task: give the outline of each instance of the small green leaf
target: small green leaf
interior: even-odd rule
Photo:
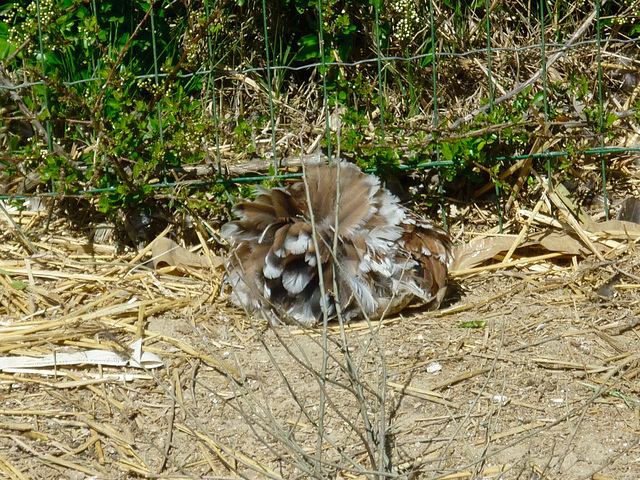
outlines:
[[[543,92],[539,92],[535,94],[532,101],[533,104],[538,105],[542,104],[544,100],[544,94]]]
[[[450,143],[444,143],[443,145],[442,143],[441,151],[445,160],[450,161],[454,160],[453,159],[453,152],[452,147]]]
[[[11,282],[12,287],[17,290],[23,290],[27,288],[28,284],[19,280],[15,280]]]
[[[301,38],[298,42],[300,48],[298,52],[295,56],[293,60],[296,61],[304,61],[312,59],[316,59],[320,57],[319,39],[317,34],[310,34]]]
[[[465,322],[457,326],[460,328],[482,328],[486,326],[486,321],[471,321],[469,322]]]

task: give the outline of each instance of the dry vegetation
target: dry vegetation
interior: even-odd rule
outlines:
[[[0,268],[0,347],[4,359],[99,350],[130,358],[129,345],[141,338],[144,351],[158,355],[163,365],[147,369],[124,366],[56,364],[38,368],[6,368],[0,375],[0,469],[6,478],[387,478],[562,478],[633,479],[640,468],[640,415],[638,311],[640,273],[636,243],[640,228],[631,222],[597,222],[571,227],[549,220],[541,206],[532,218],[530,236],[477,233],[487,212],[474,207],[480,215],[454,217],[453,231],[464,236],[452,274],[459,287],[442,311],[414,311],[376,323],[330,324],[326,334],[283,326],[272,328],[227,306],[218,259],[204,241],[193,256],[162,237],[138,253],[118,253],[114,245],[91,243],[67,230],[66,219],[49,223],[50,234],[44,234],[48,211],[4,213]],[[553,211],[566,220],[569,210],[558,202]],[[546,192],[541,203],[557,201],[560,193]]]
[[[160,95],[142,109],[153,118],[155,102],[165,95],[165,146],[196,162],[177,168],[172,189],[147,191],[144,200],[171,218],[151,234],[136,223],[130,236],[105,234],[125,224],[140,206],[114,201],[112,216],[98,215],[99,194],[85,195],[104,173],[116,186],[156,181],[157,137],[136,157],[121,149],[138,147],[114,119],[141,117],[132,109],[107,115],[89,94],[69,112],[91,112],[97,118],[65,118],[57,125],[83,123],[82,135],[61,137],[47,153],[48,132],[36,115],[38,96],[26,89],[6,90],[8,127],[0,130],[0,330],[0,478],[138,478],[529,479],[636,480],[640,475],[640,377],[638,217],[607,221],[602,201],[604,164],[611,219],[628,197],[639,197],[638,43],[603,43],[601,53],[606,131],[600,132],[597,52],[594,43],[547,48],[548,119],[537,95],[541,90],[542,61],[538,44],[543,32],[527,13],[531,4],[492,1],[492,49],[493,92],[503,117],[489,118],[487,53],[439,58],[436,80],[440,126],[435,128],[431,64],[412,70],[402,61],[384,62],[387,124],[382,142],[379,108],[371,102],[379,87],[376,64],[339,67],[345,79],[359,78],[359,90],[345,104],[325,109],[319,72],[273,80],[274,92],[267,91],[263,72],[226,73],[215,78],[218,106],[215,131],[209,91],[201,90],[202,110],[181,111],[195,99],[179,96],[173,86],[148,90]],[[435,148],[449,145],[465,156],[483,139],[493,141],[466,161],[445,185],[445,210],[459,258],[450,275],[456,287],[440,312],[409,311],[377,323],[360,322],[305,331],[289,326],[272,327],[227,305],[220,258],[226,253],[215,233],[228,200],[194,185],[215,175],[217,155],[230,177],[267,171],[273,150],[283,159],[284,171],[295,170],[300,154],[311,154],[327,138],[327,127],[349,158],[371,167],[378,153],[392,151],[397,164],[435,156]],[[437,9],[439,53],[456,44],[460,51],[486,48],[485,14],[469,11],[462,29],[451,12]],[[595,39],[593,6],[574,3],[556,15],[544,34],[555,43],[554,32],[568,32],[564,46]],[[79,162],[100,161],[95,174],[71,186],[43,175],[56,155],[71,161],[60,168],[62,179]],[[419,209],[432,198],[437,177],[421,172],[401,180]],[[127,365],[65,364],[64,355],[96,350],[120,357]],[[555,157],[551,180],[545,176],[545,163],[529,158],[492,163],[496,156],[565,152],[575,153]],[[1,86],[12,87],[27,77],[20,67],[0,66]],[[131,345],[140,340],[144,352],[157,355],[162,364],[136,367]],[[1,362],[54,354],[49,366],[9,367]],[[252,26],[231,15],[217,25],[248,36]],[[186,229],[172,208],[183,200],[194,229]],[[198,202],[215,205],[213,221],[189,202],[197,195]],[[53,183],[76,192],[49,199],[45,194]],[[35,200],[33,209],[15,210],[16,198]],[[602,146],[622,149],[602,156],[584,151]],[[150,166],[147,177],[133,175],[134,163]],[[604,33],[615,39],[624,25],[610,24]],[[495,182],[507,193],[496,211]],[[618,14],[632,18],[638,7],[632,2]],[[355,112],[360,115],[357,126],[340,120]],[[206,52],[205,36],[190,43]],[[270,92],[275,103],[274,118],[269,115]],[[113,82],[109,94],[123,94]],[[365,59],[378,52],[363,48]],[[20,149],[7,146],[18,138]]]

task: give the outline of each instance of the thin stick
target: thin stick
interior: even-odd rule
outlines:
[[[23,241],[25,245],[30,250],[32,254],[38,254],[38,250],[30,241],[5,208],[2,202],[0,202],[0,209],[4,214],[13,227],[13,228],[18,234],[18,239]]]
[[[523,226],[519,234],[511,246],[509,250],[502,261],[502,264],[508,264],[511,259],[511,257],[517,248],[522,242],[526,235],[530,227],[536,216],[539,212],[544,203],[544,195],[537,203],[531,215],[527,220]]]

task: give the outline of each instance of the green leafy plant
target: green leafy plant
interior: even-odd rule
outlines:
[[[428,3],[349,1],[275,0],[263,12],[260,2],[188,3],[151,4],[143,0],[90,2],[71,0],[42,0],[28,4],[18,1],[0,5],[0,57],[3,75],[12,90],[0,90],[4,110],[0,142],[7,153],[0,158],[3,175],[41,175],[40,192],[88,196],[97,210],[111,216],[156,200],[189,202],[189,196],[207,187],[216,192],[215,202],[229,203],[225,188],[212,185],[229,171],[217,171],[219,151],[232,163],[272,152],[273,133],[277,156],[294,156],[317,140],[329,111],[332,133],[320,141],[365,168],[399,173],[398,169],[436,163],[442,178],[451,183],[496,181],[511,159],[528,153],[545,123],[561,125],[567,118],[584,117],[588,134],[552,131],[560,139],[553,147],[577,153],[596,144],[591,140],[601,134],[609,141],[621,133],[612,106],[599,106],[597,79],[577,62],[559,78],[548,76],[544,93],[541,81],[452,129],[469,98],[488,107],[486,73],[474,68],[475,61],[486,62],[481,51],[487,44],[485,21],[489,12],[493,30],[504,20],[534,39],[540,35],[535,22],[524,22],[520,4],[501,4],[486,13],[487,2],[448,0],[432,11]],[[558,18],[566,18],[566,27],[547,32],[554,41],[565,42],[574,22],[583,21],[586,5],[532,4],[531,18],[545,18],[542,27],[549,31]],[[626,1],[604,6],[602,28],[619,28],[628,36],[637,35],[637,26],[623,22],[625,16],[637,14],[637,5]],[[209,164],[211,175],[193,186],[180,169],[191,164]],[[507,51],[494,66],[502,74],[518,67]],[[493,78],[505,89],[513,88],[507,75]],[[561,173],[570,160],[549,161]],[[474,51],[477,58],[451,54]],[[379,52],[384,57],[405,57],[374,61]]]

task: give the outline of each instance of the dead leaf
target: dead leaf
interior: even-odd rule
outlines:
[[[604,234],[611,238],[625,239],[630,238],[634,239],[640,237],[640,225],[632,222],[621,220],[610,220],[602,222],[593,223],[584,227],[588,232],[595,234]]]
[[[159,265],[166,265],[176,267],[192,267],[199,268],[208,267],[209,263],[204,256],[194,253],[182,247],[172,240],[165,237],[161,237],[154,240],[152,248],[152,255],[154,267],[157,269]],[[222,260],[216,256],[212,258],[212,266],[216,268],[222,265]]]
[[[502,236],[498,237],[484,237],[454,248],[455,259],[451,271],[470,269],[496,257],[500,253],[508,251],[516,239],[516,236],[510,237]],[[576,238],[565,232],[544,231],[528,235],[527,240],[517,247],[516,252],[526,248],[541,248],[553,252],[559,252],[571,256],[586,256],[590,254],[590,250],[583,246]]]

